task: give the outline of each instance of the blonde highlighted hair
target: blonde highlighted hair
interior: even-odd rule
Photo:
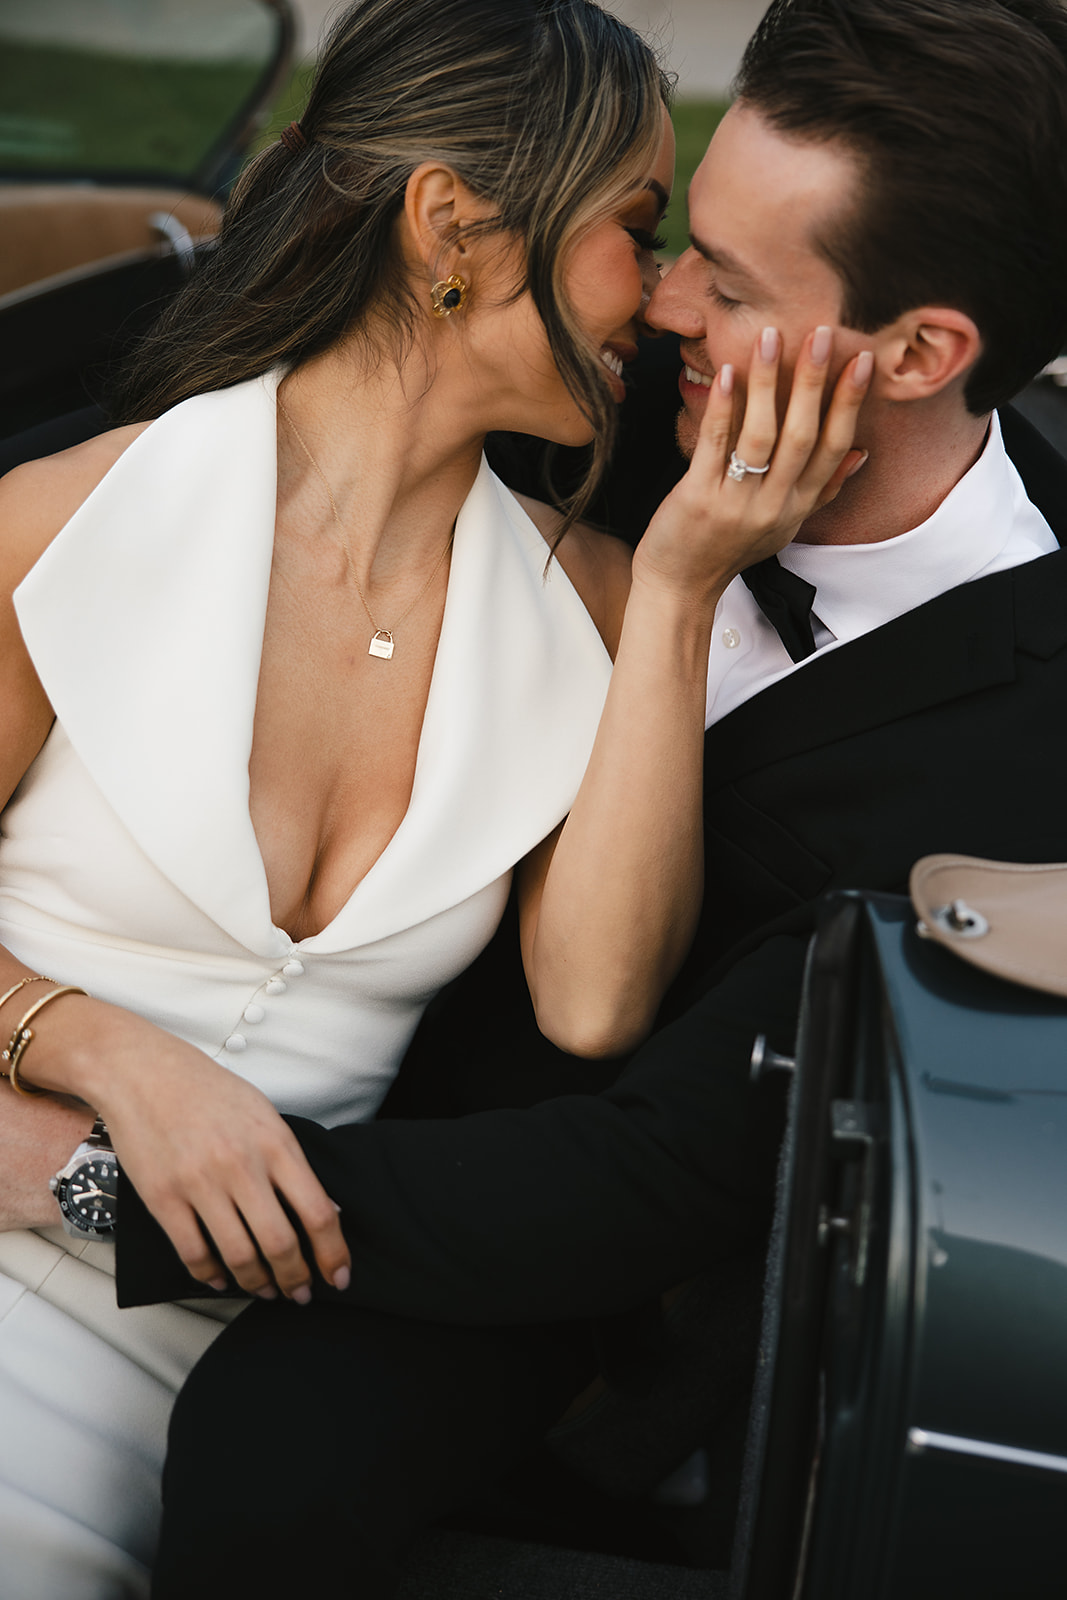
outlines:
[[[557,368],[593,428],[595,439],[589,470],[570,508],[574,515],[593,490],[614,439],[615,409],[599,366],[567,303],[562,278],[569,250],[651,167],[660,139],[661,111],[670,87],[650,48],[633,31],[589,0],[357,0],[333,24],[300,123],[308,145],[293,151],[280,141],[258,155],[242,173],[229,202],[217,246],[138,349],[117,394],[116,420],[145,420],[189,396],[234,384],[279,366],[290,370],[351,334],[399,353],[414,326],[414,310],[395,234],[408,176],[424,160],[441,160],[493,208],[489,228],[521,240],[526,268],[516,293],[528,288],[544,326]]]

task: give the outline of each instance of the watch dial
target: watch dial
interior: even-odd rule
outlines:
[[[89,1229],[108,1231],[114,1226],[117,1214],[116,1196],[117,1188],[117,1168],[114,1161],[95,1157],[78,1167],[69,1180],[66,1196],[68,1212],[73,1220]]]

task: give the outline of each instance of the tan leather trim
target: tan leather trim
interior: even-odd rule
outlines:
[[[944,854],[922,857],[912,869],[909,884],[911,899],[920,919],[920,932],[974,965],[1007,980],[1060,996],[1067,996],[1067,863],[1019,864]]]
[[[0,296],[60,274],[130,252],[162,247],[161,237],[148,222],[149,215],[161,211],[175,216],[195,240],[217,233],[222,211],[215,201],[162,188],[89,187],[83,188],[52,184],[0,186],[0,235],[5,243],[0,258]]]

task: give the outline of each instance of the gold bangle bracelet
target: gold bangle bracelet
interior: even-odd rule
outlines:
[[[73,993],[85,995],[87,991],[77,986],[68,985],[57,987],[37,1001],[28,1009],[16,1027],[7,1047],[0,1055],[0,1060],[7,1068],[0,1067],[0,1076],[7,1077],[14,1092],[29,1096],[45,1094],[47,1090],[24,1084],[20,1080],[19,1069],[22,1056],[35,1036],[34,1030],[28,1026],[30,1020],[54,1000],[65,994]]]
[[[35,982],[53,982],[57,981],[41,975],[32,975],[22,979],[9,988],[0,998],[0,1009],[17,993],[24,987]]]

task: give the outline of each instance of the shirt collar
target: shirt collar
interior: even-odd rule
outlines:
[[[852,639],[975,577],[997,557],[1011,534],[1015,512],[1016,476],[1003,444],[999,420],[994,412],[982,454],[927,520],[902,535],[876,543],[839,545],[792,544],[779,554],[782,565],[816,586],[815,614],[837,640]]]

